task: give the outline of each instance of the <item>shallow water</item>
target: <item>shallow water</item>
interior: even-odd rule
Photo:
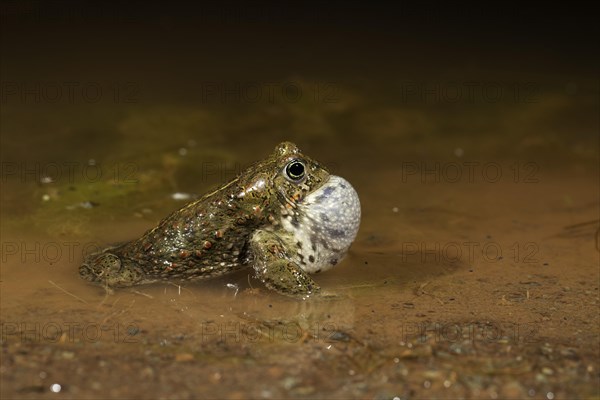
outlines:
[[[364,76],[349,68],[344,75],[289,72],[282,76],[269,71],[238,73],[225,70],[195,77],[185,62],[180,75],[150,69],[134,74],[135,64],[99,72],[54,71],[51,61],[40,76],[15,62],[8,64],[9,82],[41,83],[40,102],[19,88],[2,103],[2,292],[2,396],[9,398],[42,398],[60,395],[65,398],[148,397],[166,398],[397,397],[557,398],[598,396],[598,249],[599,213],[597,81],[556,67],[556,71],[530,72],[448,68],[441,74],[407,69],[408,80],[372,72]],[[248,271],[184,286],[162,283],[109,293],[80,280],[76,271],[84,255],[112,243],[136,238],[186,201],[172,198],[199,195],[230,179],[252,162],[268,155],[281,140],[289,140],[351,182],[360,195],[363,218],[359,234],[346,259],[333,269],[315,277],[325,293],[305,300],[289,299],[267,291]],[[94,82],[103,88],[101,100],[48,101],[49,80]],[[491,82],[503,82],[500,98],[481,93],[453,102],[444,97],[450,91],[474,82],[489,91]],[[281,92],[268,98],[266,82],[301,90],[302,96]],[[257,84],[264,95],[258,101],[247,101]],[[240,84],[240,97],[223,94]]]

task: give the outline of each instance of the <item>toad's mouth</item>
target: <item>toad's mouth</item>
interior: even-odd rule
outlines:
[[[295,239],[302,244],[298,254],[303,269],[308,272],[317,272],[326,270],[337,264],[345,254],[356,236],[360,225],[361,211],[358,195],[350,183],[341,177],[332,175],[326,183],[303,199],[298,205],[298,224],[285,224],[284,228],[294,234]]]

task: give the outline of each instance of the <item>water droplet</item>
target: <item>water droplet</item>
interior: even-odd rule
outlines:
[[[171,198],[175,200],[188,200],[192,197],[190,194],[186,193],[177,192],[172,194],[171,193]]]

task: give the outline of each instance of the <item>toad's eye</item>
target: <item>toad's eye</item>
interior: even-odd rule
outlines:
[[[305,175],[305,166],[303,162],[299,160],[293,160],[286,166],[285,170],[287,177],[293,181],[299,181],[303,179]]]

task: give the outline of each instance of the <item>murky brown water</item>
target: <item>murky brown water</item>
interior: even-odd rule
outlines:
[[[419,70],[415,60],[402,72],[345,70],[340,74],[290,68],[296,58],[287,52],[281,72],[273,65],[246,71],[203,69],[201,56],[172,52],[179,72],[162,59],[147,69],[136,67],[143,62],[97,42],[81,51],[91,57],[94,49],[130,60],[124,65],[85,69],[67,50],[61,63],[44,57],[53,53],[38,46],[44,69],[15,61],[5,64],[2,107],[2,209],[1,373],[3,398],[351,398],[563,398],[599,397],[599,246],[598,104],[597,81],[558,65],[551,71],[447,67]],[[77,268],[85,254],[107,244],[135,238],[186,201],[173,199],[173,193],[198,195],[233,177],[252,161],[265,156],[282,140],[289,140],[351,182],[361,197],[363,217],[360,231],[348,257],[337,267],[316,277],[325,294],[301,302],[270,293],[246,271],[218,279],[181,286],[164,283],[107,293],[78,279]],[[78,83],[71,102],[65,82]],[[33,45],[26,34],[18,40]],[[56,31],[54,40],[69,35]],[[62,97],[55,101],[57,83]]]

